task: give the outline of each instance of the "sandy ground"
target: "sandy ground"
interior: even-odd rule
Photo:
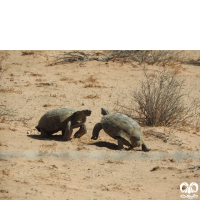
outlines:
[[[117,141],[111,138],[102,130],[97,141],[91,140],[92,131],[95,124],[101,120],[101,108],[105,107],[113,111],[114,103],[122,92],[131,92],[138,84],[143,75],[140,67],[133,67],[127,64],[122,65],[112,62],[107,63],[91,61],[84,64],[78,63],[48,66],[51,58],[60,52],[54,51],[36,51],[30,55],[22,55],[22,51],[8,51],[8,57],[2,61],[0,73],[0,105],[4,105],[18,115],[14,117],[8,115],[0,119],[0,199],[67,199],[122,199],[126,200],[137,199],[181,199],[180,185],[183,181],[189,183],[194,182],[200,185],[200,170],[192,171],[194,167],[200,165],[200,130],[188,126],[181,130],[173,130],[162,127],[153,128],[154,132],[168,135],[170,132],[172,136],[166,144],[163,138],[148,132],[149,128],[144,126],[144,136],[147,146],[151,148],[151,152],[143,152],[139,147],[129,151],[117,151]],[[63,142],[59,132],[48,139],[42,139],[35,128],[41,116],[47,111],[58,107],[73,107],[81,110],[86,109],[92,109],[92,114],[87,119],[88,133],[81,138]],[[200,65],[183,65],[178,72],[180,76],[185,77],[188,85],[192,86],[194,96],[200,96]],[[192,56],[200,57],[198,52],[190,52]],[[157,67],[148,66],[149,70],[156,69]],[[197,194],[200,199],[200,190]]]

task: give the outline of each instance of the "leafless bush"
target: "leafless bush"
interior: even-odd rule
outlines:
[[[7,121],[18,121],[24,123],[22,124],[27,124],[25,123],[33,118],[33,116],[28,116],[28,118],[23,117],[19,117],[18,111],[20,108],[17,109],[13,108],[7,108],[7,106],[5,105],[0,105],[0,123],[3,123]]]
[[[0,122],[2,122],[6,121],[5,118],[6,116],[13,117],[15,116],[15,110],[11,109],[9,109],[4,105],[0,105]]]
[[[93,52],[85,51],[81,51],[63,52],[56,57],[54,61],[49,65],[63,64],[77,62],[82,62],[94,60],[102,62],[106,62],[110,61],[123,63],[129,63],[134,66],[135,66],[134,61],[138,64],[142,64],[144,63],[152,65],[154,64],[157,65],[165,66],[176,65],[180,65],[183,61],[184,63],[184,57],[182,53],[183,51],[160,50],[117,50],[113,51],[111,50],[109,51]]]
[[[119,99],[116,103],[116,110],[126,114],[136,120],[141,124],[149,126],[171,126],[180,124],[185,125],[191,122],[195,117],[199,117],[198,109],[200,108],[200,103],[199,99],[190,97],[190,89],[185,88],[185,79],[181,78],[177,75],[171,73],[164,68],[159,71],[155,71],[154,73],[148,73],[145,68],[144,71],[145,79],[140,82],[139,90],[134,90],[131,94]]]

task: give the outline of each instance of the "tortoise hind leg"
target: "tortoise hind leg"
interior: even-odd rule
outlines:
[[[41,129],[40,130],[42,139],[43,138],[44,138],[48,136],[48,134],[45,130]]]
[[[102,128],[102,127],[101,123],[97,123],[94,127],[93,132],[91,139],[96,140],[98,139],[99,133]]]
[[[87,128],[86,124],[82,124],[84,125],[81,125],[79,130],[74,134],[74,138],[79,138],[83,136],[83,135],[87,133]]]
[[[142,150],[145,152],[147,152],[151,150],[151,149],[147,147],[145,143],[143,143],[142,146]]]
[[[66,130],[65,130],[64,135],[62,131],[62,133],[64,142],[65,141],[69,141],[71,137],[73,130],[71,125],[71,121],[70,120],[67,124]]]

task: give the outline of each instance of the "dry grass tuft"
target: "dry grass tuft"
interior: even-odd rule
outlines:
[[[91,84],[86,84],[85,83],[84,88],[105,88],[107,87],[95,84],[93,84],[89,83]]]
[[[50,97],[55,97],[56,99],[57,95],[55,94],[50,94]]]
[[[114,161],[116,160],[107,160],[107,163],[122,164],[124,164],[124,162],[119,160]]]
[[[98,84],[99,82],[97,80],[97,75],[91,75],[84,81],[87,82]]]
[[[73,78],[67,77],[63,77],[59,80],[64,81],[65,81],[69,83],[75,83],[75,80]]]
[[[91,75],[83,81],[81,80],[80,82],[84,84],[84,88],[105,88],[105,86],[100,85],[100,81],[99,83],[97,76],[99,75],[93,74],[95,75]]]
[[[30,76],[35,76],[40,77],[45,76],[45,75],[37,73],[31,72],[30,71]]]
[[[6,121],[6,117],[2,115],[4,115],[3,110],[2,109],[0,112],[0,116],[1,118],[0,123],[5,123]],[[6,112],[5,111],[5,115],[10,113]],[[2,128],[2,130],[3,130],[3,129]]]
[[[2,189],[1,188],[0,193],[9,193],[7,190]]]
[[[40,82],[45,82],[46,80],[47,79],[43,79],[39,78],[40,79],[36,79],[35,81]]]
[[[1,170],[2,175],[9,176],[10,175],[10,171],[8,170]]]
[[[92,95],[93,94],[89,95],[88,95],[83,98],[87,99],[100,99],[100,96],[98,94]]]
[[[22,91],[16,90],[13,88],[0,88],[0,93],[13,93],[22,94]]]
[[[22,56],[29,55],[33,55],[35,52],[31,50],[26,50],[28,51],[22,51]]]
[[[8,145],[4,143],[0,142],[0,146],[3,146],[8,147]]]
[[[54,75],[62,75],[64,73],[59,72]]]

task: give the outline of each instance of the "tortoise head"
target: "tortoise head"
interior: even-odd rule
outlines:
[[[90,116],[92,111],[90,110],[82,110],[81,112],[86,116]]]
[[[109,110],[106,108],[101,108],[101,113],[102,115],[106,115],[110,114]]]
[[[82,118],[86,118],[86,116],[90,116],[92,111],[90,110],[81,110],[83,111],[78,111],[72,114],[74,115],[71,116],[74,121],[78,121],[84,119]]]

